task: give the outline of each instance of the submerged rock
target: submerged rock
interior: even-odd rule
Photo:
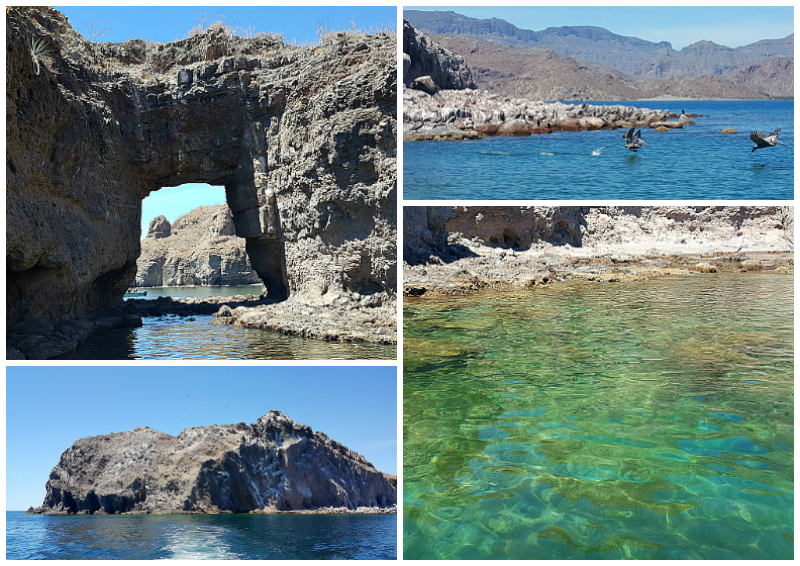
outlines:
[[[146,427],[123,432],[80,439],[64,452],[46,484],[47,494],[41,507],[28,509],[28,514],[110,514],[225,513],[309,511],[331,508],[341,511],[354,511],[360,508],[392,508],[397,502],[396,478],[381,473],[362,456],[308,426],[297,423],[277,410],[272,410],[252,424],[218,425],[187,428],[175,437]]]

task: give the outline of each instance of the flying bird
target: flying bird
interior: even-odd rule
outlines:
[[[773,147],[779,144],[788,147],[777,139],[782,129],[779,128],[767,136],[761,138],[757,132],[753,132],[750,134],[750,138],[756,145],[751,148],[751,153],[761,148]]]
[[[629,150],[635,152],[644,145],[648,145],[641,138],[641,130],[635,130],[635,128],[630,128],[624,133],[623,137],[625,141],[625,147]]]

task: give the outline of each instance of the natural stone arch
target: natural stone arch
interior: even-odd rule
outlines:
[[[220,30],[170,44],[148,45],[139,40],[96,47],[82,39],[57,10],[36,8],[28,19],[7,24],[7,322],[14,326],[33,314],[50,320],[84,316],[87,312],[118,302],[135,275],[140,246],[141,200],[159,188],[198,182],[224,186],[238,236],[244,237],[250,261],[274,300],[297,294],[324,303],[333,291],[344,298],[365,294],[396,295],[396,67],[393,36],[334,35],[318,48],[286,45],[282,39],[267,35],[249,40],[227,36]],[[28,37],[43,37],[52,51],[36,64],[26,46]]]

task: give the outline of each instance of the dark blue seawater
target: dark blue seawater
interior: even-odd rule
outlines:
[[[397,559],[397,515],[218,515],[60,516],[26,515],[22,512],[7,512],[6,559],[186,559]]]
[[[694,125],[661,134],[645,127],[642,138],[648,145],[635,154],[623,148],[622,131],[563,132],[519,138],[493,137],[478,141],[454,142],[404,142],[404,199],[436,200],[440,199],[467,200],[501,199],[508,200],[691,200],[792,200],[794,179],[793,100],[769,100],[764,101],[681,101],[601,102],[595,104],[621,104],[680,112],[704,114]],[[777,128],[782,128],[779,140],[788,145],[750,151],[754,144],[748,138],[753,130],[768,134]],[[734,128],[739,134],[719,134],[724,128]]]

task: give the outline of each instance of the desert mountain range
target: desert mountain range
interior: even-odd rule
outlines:
[[[448,50],[462,56],[472,71],[478,87],[506,95],[542,99],[625,99],[667,97],[708,98],[766,98],[772,96],[793,96],[793,33],[781,39],[765,39],[746,46],[732,48],[701,40],[677,51],[667,41],[655,42],[616,34],[604,28],[585,26],[552,27],[541,31],[526,30],[500,19],[474,19],[453,12],[405,10],[403,15],[411,24]]]

